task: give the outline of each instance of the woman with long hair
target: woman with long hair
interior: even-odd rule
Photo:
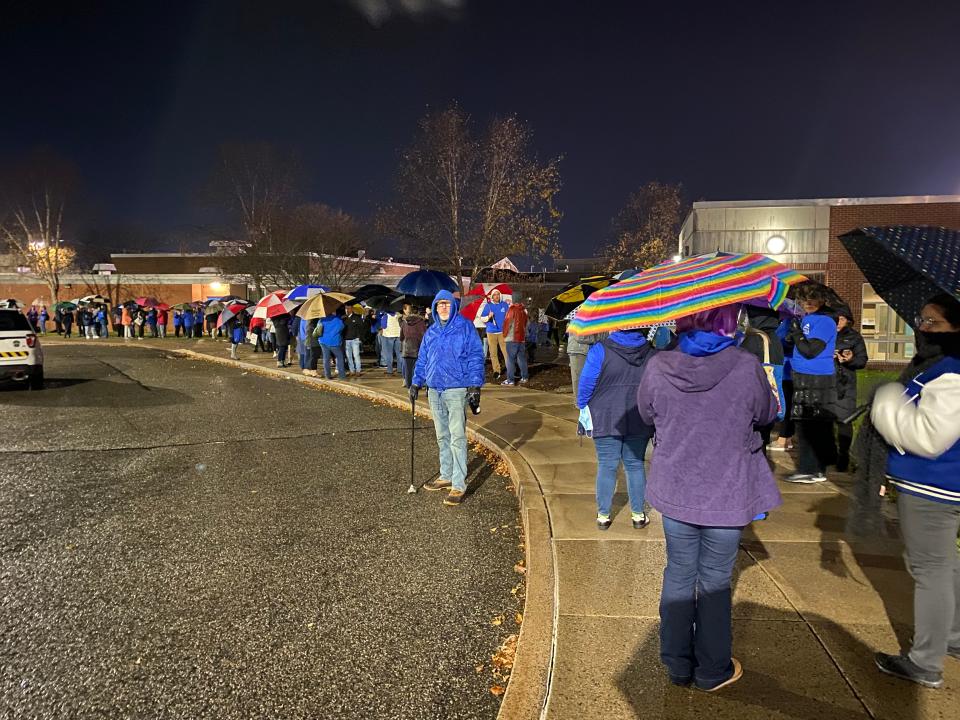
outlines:
[[[731,578],[742,530],[752,519],[782,503],[757,428],[774,422],[778,402],[758,358],[736,345],[738,307],[726,306],[677,320],[678,350],[654,354],[648,361],[636,396],[642,421],[655,427],[653,456],[646,491],[647,501],[662,514],[667,553],[660,607],[661,658],[674,685],[694,684],[700,689],[713,692],[738,680],[743,672],[739,662],[732,657]]]

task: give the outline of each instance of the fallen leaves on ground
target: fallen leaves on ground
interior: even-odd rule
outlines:
[[[514,571],[523,576],[526,572],[526,568],[522,560],[516,563],[514,567]]]
[[[500,685],[491,686],[490,691],[494,696],[498,697],[502,696],[505,692],[505,688]]]
[[[491,625],[496,626],[501,626],[504,620],[504,614],[503,616],[502,614],[495,617],[491,620]]]

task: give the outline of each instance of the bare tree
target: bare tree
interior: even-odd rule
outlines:
[[[75,250],[67,245],[64,237],[65,219],[68,203],[77,186],[77,175],[72,165],[48,150],[41,150],[33,153],[22,162],[4,172],[3,206],[0,212],[0,237],[20,257],[31,272],[46,283],[54,302],[59,300],[61,276],[71,269],[76,255]]]
[[[263,291],[265,276],[260,272],[265,264],[257,259],[274,256],[275,228],[280,217],[294,205],[298,196],[302,175],[299,164],[293,155],[266,143],[227,143],[220,147],[220,162],[213,184],[213,195],[217,202],[229,208],[236,220],[236,230],[219,244],[222,254],[235,260],[225,260],[227,266],[241,265],[259,291]]]
[[[612,241],[601,250],[601,254],[609,259],[608,271],[628,268],[648,268],[669,258],[673,253],[684,217],[684,206],[681,184],[667,184],[654,181],[647,183],[629,196],[625,205],[612,222]]]
[[[479,270],[505,255],[520,253],[535,256],[557,256],[556,236],[561,215],[553,202],[560,187],[559,158],[542,165],[532,152],[532,131],[514,116],[492,120],[482,138],[476,139],[470,118],[457,106],[422,117],[413,143],[402,153],[395,181],[395,202],[383,212],[380,228],[401,238],[412,252],[443,266],[459,276],[475,277]]]

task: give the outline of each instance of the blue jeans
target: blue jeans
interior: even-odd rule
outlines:
[[[519,365],[521,379],[528,380],[528,365],[525,344],[518,342],[506,342],[507,354],[506,360],[507,370],[507,380],[514,381],[517,363]]]
[[[440,477],[451,481],[454,490],[465,491],[468,459],[466,433],[466,388],[452,388],[439,392],[431,388],[428,396],[439,449]]]
[[[609,516],[616,485],[616,476],[619,465],[623,463],[627,480],[627,488],[632,513],[644,512],[645,491],[646,481],[645,477],[644,458],[649,438],[645,435],[634,436],[605,436],[593,438],[597,459],[596,495],[599,514]]]
[[[299,338],[297,341],[297,349],[299,365],[301,370],[307,369],[309,365],[310,355],[309,347],[304,344]]]
[[[392,337],[380,336],[381,350],[381,365],[385,366],[387,374],[393,374],[395,360],[398,370],[400,363],[400,343],[398,337]]]
[[[343,350],[339,345],[335,346],[321,345],[320,348],[322,352],[324,377],[331,380],[331,366],[330,368],[331,355],[337,359],[337,365],[338,377],[342,380],[346,379],[346,373]]]
[[[663,516],[663,524],[666,540],[667,558],[660,604],[661,630],[661,659],[672,677],[693,680],[699,688],[710,689],[732,677],[731,578],[742,530],[738,527],[707,527],[686,523]]]
[[[357,373],[361,373],[361,340],[358,338],[345,341],[346,358],[348,365],[349,372]]]

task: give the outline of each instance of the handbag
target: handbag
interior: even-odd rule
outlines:
[[[786,403],[783,388],[783,380],[784,366],[770,363],[770,340],[767,333],[747,327],[746,334],[760,337],[763,348],[763,359],[761,365],[765,373],[772,392],[777,401],[777,420],[784,420]]]
[[[258,335],[255,332],[249,331],[246,334],[246,342],[249,344],[256,345],[258,339]]]

